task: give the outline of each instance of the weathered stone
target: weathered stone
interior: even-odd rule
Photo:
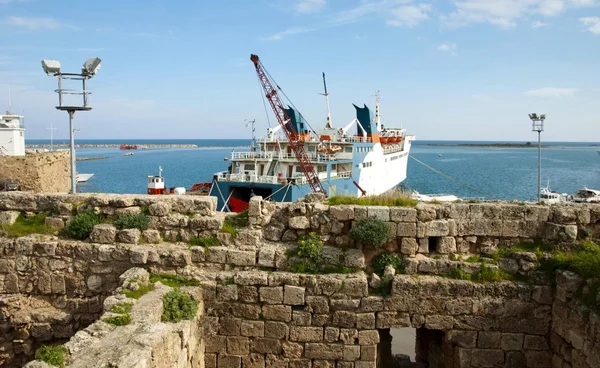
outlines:
[[[289,227],[292,229],[304,230],[310,228],[310,223],[309,219],[304,216],[297,216],[289,219]]]
[[[262,307],[262,313],[265,319],[274,321],[291,322],[291,306],[273,305],[266,305]]]
[[[329,209],[330,214],[333,218],[334,219],[340,221],[345,221],[354,220],[354,208],[351,206],[343,205],[339,205],[341,206],[331,206]]]
[[[266,338],[284,339],[288,338],[289,328],[286,323],[281,322],[265,321],[265,330],[264,334]]]
[[[148,206],[148,211],[151,216],[156,216],[161,217],[168,216],[170,211],[170,207],[168,203],[164,202],[157,202]]]
[[[305,357],[310,359],[335,360],[343,360],[343,353],[344,345],[340,344],[322,343],[305,343]]]
[[[324,333],[324,329],[321,327],[313,327],[295,326],[291,326],[290,331],[290,337],[289,337],[291,341],[306,342],[318,342],[323,340]]]
[[[413,208],[403,207],[390,207],[389,212],[390,210],[390,220],[394,222],[416,222],[417,218],[417,210]]]
[[[499,349],[501,346],[501,340],[502,334],[499,332],[495,332],[479,331],[478,336],[477,347],[485,349]]]
[[[368,206],[367,209],[367,215],[370,219],[371,218],[385,222],[391,221],[390,220],[390,212],[389,207],[385,206]]]
[[[265,354],[278,354],[282,353],[282,345],[281,341],[277,339],[263,338],[255,338],[252,340],[251,349],[253,352]]]
[[[358,335],[359,345],[375,345],[379,343],[380,342],[378,330],[363,330],[359,331]]]
[[[115,242],[117,232],[116,228],[112,225],[108,224],[98,224],[100,225],[95,225],[90,235],[90,240],[95,243],[108,244],[116,243]]]
[[[283,303],[289,305],[304,305],[305,293],[305,287],[300,287],[288,285],[285,285],[284,290],[284,299]]]
[[[447,340],[461,347],[472,348],[476,346],[477,342],[477,332],[475,331],[451,330],[446,333]]]
[[[410,318],[408,314],[399,312],[377,312],[377,321],[376,325],[378,329],[390,328],[394,328],[409,327],[410,325]]]
[[[282,304],[284,295],[283,292],[283,287],[259,287],[259,293],[260,301],[269,304]]]
[[[497,349],[473,349],[471,355],[472,363],[474,367],[494,367],[501,366],[502,363],[504,363],[504,351]]]
[[[0,225],[13,225],[16,221],[20,214],[20,212],[18,211],[0,211]]]
[[[49,227],[56,230],[61,230],[65,228],[65,224],[63,220],[61,218],[55,217],[46,217],[44,220],[45,224]],[[0,220],[0,224],[1,222],[3,220]]]
[[[355,327],[356,321],[356,314],[351,312],[343,311],[337,311],[333,313],[333,317],[332,321],[334,326],[350,328]]]
[[[415,255],[418,249],[418,244],[415,238],[402,238],[401,243],[401,253],[406,255],[413,256]]]
[[[256,255],[255,251],[244,251],[229,249],[227,253],[227,263],[232,264],[238,266],[254,266],[256,262]]]
[[[329,305],[328,300],[326,297],[318,296],[307,296],[306,299],[306,304],[311,312],[319,314],[328,313],[329,311]]]
[[[160,231],[153,229],[147,229],[142,232],[142,239],[146,242],[152,244],[158,244],[162,241],[160,233]]]
[[[117,241],[120,242],[130,244],[137,244],[139,240],[141,235],[140,230],[136,229],[122,229],[124,230],[119,230],[117,234]]]

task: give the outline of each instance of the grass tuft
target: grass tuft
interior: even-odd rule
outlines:
[[[165,285],[170,287],[177,288],[183,286],[200,286],[201,284],[199,281],[188,278],[184,276],[173,275],[163,274],[152,274],[150,277],[150,283],[160,282]]]
[[[393,192],[374,196],[357,197],[351,196],[344,196],[340,195],[331,197],[327,200],[329,205],[362,205],[366,206],[371,205],[397,207],[415,207],[419,202],[411,198],[409,194]]]
[[[193,319],[197,312],[198,306],[198,302],[193,299],[189,294],[178,289],[174,289],[163,296],[163,307],[162,322],[179,322],[182,320],[189,320]]]
[[[17,237],[26,236],[32,234],[50,234],[54,233],[54,230],[45,224],[45,218],[48,216],[45,214],[39,214],[27,217],[23,216],[24,215],[20,213],[13,225],[0,225],[0,230],[3,230],[8,236],[13,237]]]
[[[54,366],[62,367],[68,354],[68,350],[64,346],[58,345],[54,346],[48,345],[43,345],[35,351],[35,359],[39,360]]]
[[[122,315],[111,317],[104,318],[103,321],[109,324],[111,324],[117,326],[123,326],[127,325],[131,322],[131,318],[129,314],[122,314]]]
[[[116,305],[111,309],[112,314],[113,313],[120,314],[125,314],[130,313],[133,306],[133,304],[131,303],[124,303]]]
[[[121,292],[129,298],[138,299],[147,293],[154,290],[154,285],[150,284],[146,284],[148,285],[140,285],[138,290],[132,291],[133,290],[128,290]]]
[[[138,229],[142,231],[147,229],[149,225],[149,217],[143,213],[137,214],[128,214],[120,215],[114,222],[115,227],[121,230],[124,229]]]
[[[189,244],[192,246],[198,246],[207,247],[216,246],[219,244],[216,235],[212,235],[204,237],[193,237],[189,240]]]

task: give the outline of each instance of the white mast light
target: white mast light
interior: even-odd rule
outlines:
[[[95,58],[91,58],[86,61],[83,65],[82,72],[82,74],[86,75],[90,77],[96,74],[96,72],[100,69],[101,63],[101,59],[96,57]]]
[[[42,60],[42,64],[44,72],[48,75],[53,74],[59,74],[61,70],[61,66],[59,61],[51,60]]]

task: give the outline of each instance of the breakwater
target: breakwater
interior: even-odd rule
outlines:
[[[105,159],[109,157],[107,156],[93,156],[91,157],[82,157],[76,158],[76,161],[85,161],[96,160]]]
[[[168,148],[199,148],[199,146],[195,144],[137,144],[138,149],[145,149]],[[122,145],[118,144],[76,144],[74,148],[118,148]],[[26,144],[26,149],[33,149],[50,148],[50,144]],[[67,148],[70,146],[67,144],[54,144],[53,147],[58,148]]]

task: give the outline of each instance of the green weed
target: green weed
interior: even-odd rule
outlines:
[[[35,359],[39,360],[54,366],[62,367],[68,354],[68,350],[64,346],[58,345],[54,346],[48,345],[43,345],[35,351]]]
[[[140,285],[138,289],[138,290],[133,291],[131,290],[127,290],[123,292],[123,294],[130,298],[137,299],[138,299],[147,293],[154,290],[155,289],[153,285],[152,284],[148,284],[146,285]]]
[[[94,213],[93,211],[86,211],[73,216],[69,224],[66,229],[67,235],[74,239],[83,240],[87,238],[91,233],[94,226],[100,224],[102,221],[102,216]]]
[[[404,273],[405,269],[404,261],[400,255],[393,253],[388,252],[384,252],[373,258],[374,259],[370,262],[374,272],[379,275],[382,276],[384,272],[387,265],[392,265],[396,271],[396,273]]]
[[[138,229],[142,231],[147,229],[149,225],[149,217],[143,213],[138,214],[127,214],[121,215],[114,221],[114,225],[119,229]]]
[[[198,281],[188,278],[184,276],[173,275],[163,274],[152,274],[150,277],[150,282],[154,283],[158,281],[165,285],[170,287],[177,288],[183,286],[198,286],[202,284]]]
[[[178,288],[167,293],[163,298],[163,307],[162,322],[179,322],[182,320],[192,320],[196,314],[198,307],[198,302],[193,299],[188,293],[182,292]]]
[[[192,246],[200,246],[205,247],[216,246],[219,244],[216,235],[212,235],[204,237],[193,237],[189,240],[189,244]]]
[[[118,314],[125,314],[130,313],[133,306],[133,304],[131,303],[124,303],[116,305],[111,309],[112,314],[113,313]]]
[[[24,215],[20,213],[13,225],[0,225],[0,230],[3,230],[8,236],[13,237],[17,237],[26,236],[32,234],[50,234],[55,233],[53,229],[45,224],[45,218],[48,216],[45,214],[39,214],[27,217],[23,216]]]
[[[127,325],[131,322],[131,318],[129,314],[122,314],[118,316],[104,318],[103,321],[109,324],[111,324],[117,326],[123,326]]]
[[[383,221],[371,218],[367,218],[359,221],[358,224],[351,229],[348,234],[354,241],[364,244],[367,248],[376,249],[380,248],[391,241],[395,235],[390,226]]]
[[[345,196],[340,195],[331,197],[327,200],[329,205],[358,205],[367,206],[372,205],[394,207],[412,207],[416,206],[418,202],[410,197],[410,195],[403,193],[399,194],[395,193],[380,194],[382,195],[361,197]]]

